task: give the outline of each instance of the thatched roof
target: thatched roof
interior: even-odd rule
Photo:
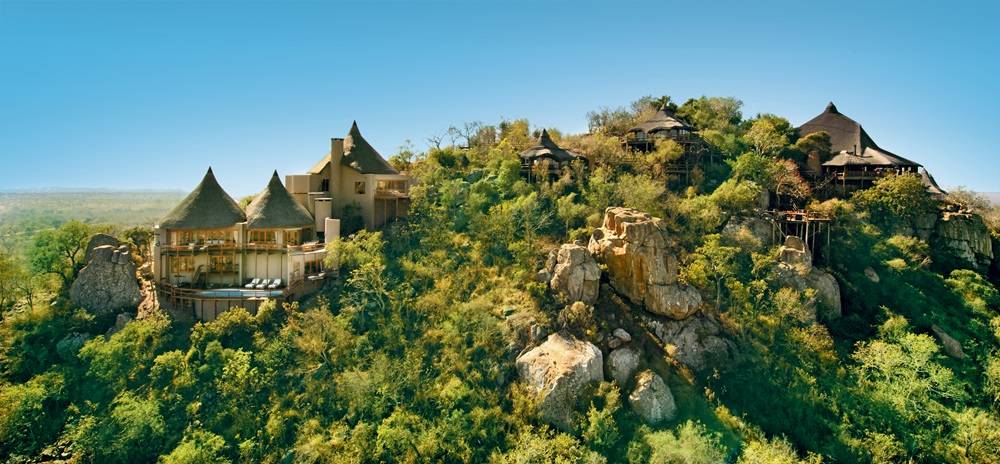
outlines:
[[[275,171],[266,188],[260,192],[248,206],[246,211],[247,221],[247,227],[251,229],[275,229],[308,227],[313,225],[314,221],[308,210],[294,199],[282,183],[276,171]]]
[[[919,167],[919,164],[881,148],[876,144],[859,123],[840,113],[831,101],[823,112],[798,128],[800,136],[822,131],[830,135],[831,151],[838,154],[823,164],[827,166],[865,165],[879,167]]]
[[[319,161],[311,168],[306,173],[313,174],[320,174],[323,170],[331,161],[331,155],[332,154],[328,153]]]
[[[344,155],[341,160],[341,164],[348,166],[363,174],[399,174],[399,172],[394,168],[362,137],[355,121],[344,141]],[[332,155],[329,153],[308,170],[308,174],[320,174],[325,167],[331,163]]]
[[[663,106],[650,118],[634,127],[630,128],[628,132],[642,132],[648,134],[666,130],[678,130],[695,131],[695,128],[689,125],[678,117],[668,107]]]
[[[921,179],[923,183],[927,188],[928,192],[935,196],[943,196],[947,194],[944,190],[940,188],[931,174],[925,169],[921,167],[920,171]]]
[[[238,205],[222,188],[218,183],[210,167],[203,179],[187,197],[160,221],[159,226],[166,229],[209,229],[228,228],[247,219]]]
[[[552,139],[544,128],[536,145],[521,152],[520,157],[525,159],[529,159],[541,157],[547,157],[559,162],[570,162],[579,159],[586,160],[586,157],[559,147]]]
[[[344,156],[342,160],[342,164],[349,166],[363,174],[399,174],[397,170],[388,163],[362,136],[355,120],[347,136],[344,140]]]

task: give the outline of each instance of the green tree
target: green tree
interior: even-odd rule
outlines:
[[[53,230],[43,230],[36,235],[28,252],[29,259],[32,269],[36,272],[53,274],[59,276],[65,289],[68,289],[83,264],[82,260],[87,242],[92,232],[89,226],[81,222],[73,220],[65,223]]]
[[[164,464],[227,464],[231,462],[225,455],[226,441],[221,437],[205,430],[197,429],[186,435],[184,439],[168,454],[161,459]]]
[[[869,220],[885,229],[891,229],[897,226],[910,226],[921,215],[935,212],[937,203],[930,195],[918,174],[901,174],[888,176],[877,180],[872,188],[856,191],[850,200],[868,214]]]
[[[51,442],[62,428],[65,417],[65,403],[68,397],[64,378],[59,372],[51,371],[34,377],[25,383],[0,386],[0,459],[8,458],[13,453],[17,454],[32,455]]]
[[[716,464],[724,461],[727,453],[725,447],[721,444],[719,435],[709,431],[700,423],[689,420],[673,430],[667,430],[648,433],[643,434],[640,439],[645,443],[632,445],[629,455],[629,462],[636,463],[693,464]]]
[[[794,129],[786,119],[773,115],[768,114],[760,116],[752,122],[750,127],[744,135],[744,137],[759,155],[775,156],[790,143],[790,139],[794,134]]]

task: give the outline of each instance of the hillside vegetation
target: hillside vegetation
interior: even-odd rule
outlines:
[[[927,241],[905,234],[917,214],[940,208],[915,176],[894,176],[848,199],[818,200],[798,172],[798,163],[822,141],[799,139],[789,121],[771,114],[745,118],[737,99],[701,97],[678,106],[678,114],[694,125],[723,162],[697,169],[690,184],[666,177],[664,167],[678,155],[669,144],[645,155],[624,151],[617,137],[668,98],[645,98],[628,107],[590,113],[591,134],[569,135],[547,127],[556,142],[591,158],[590,170],[578,165],[555,178],[529,183],[522,177],[517,153],[533,144],[539,130],[522,119],[454,128],[452,145],[441,143],[422,154],[403,150],[389,161],[416,177],[409,218],[379,232],[359,232],[330,246],[342,277],[297,305],[266,305],[255,314],[232,309],[210,323],[184,323],[157,312],[108,333],[115,321],[93,316],[66,301],[66,286],[80,269],[83,244],[98,225],[72,221],[32,235],[23,254],[0,254],[0,460],[114,463],[302,462],[681,463],[913,462],[1000,463],[1000,297],[992,271],[967,269]],[[610,206],[627,206],[661,218],[679,250],[680,279],[698,290],[740,355],[699,375],[676,365],[667,353],[646,348],[643,361],[665,375],[681,411],[675,420],[655,426],[645,425],[627,404],[628,391],[615,381],[601,382],[577,398],[574,430],[560,431],[539,419],[537,399],[519,382],[514,360],[527,346],[532,327],[547,327],[595,342],[636,309],[607,294],[592,308],[561,305],[536,277],[550,251],[563,243],[588,239]],[[832,219],[830,242],[819,252],[843,293],[843,316],[832,321],[804,318],[814,294],[779,285],[777,249],[749,236],[722,232],[730,218],[753,215],[763,189]],[[983,199],[962,190],[951,200],[982,216],[996,239],[999,217]],[[964,357],[946,356],[934,326],[960,342]],[[143,229],[114,230],[141,250],[148,244]]]

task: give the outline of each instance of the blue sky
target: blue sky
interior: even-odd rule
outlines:
[[[526,117],[534,124],[576,133],[586,129],[586,111],[623,104],[647,94],[670,94],[677,102],[702,95],[735,96],[745,101],[744,114],[777,113],[797,125],[819,113],[830,99],[844,113],[861,122],[882,147],[924,164],[945,188],[961,184],[980,191],[1000,191],[1000,165],[995,133],[1000,129],[1000,42],[998,2],[934,2],[659,2],[367,2],[15,2],[0,0],[0,189],[57,187],[191,189],[210,164],[231,195],[247,195],[264,187],[273,168],[283,174],[303,171],[325,153],[331,137],[343,136],[355,118],[367,139],[387,157],[408,140],[422,150],[428,137],[465,121]]]

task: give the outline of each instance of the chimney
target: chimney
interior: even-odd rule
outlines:
[[[331,138],[330,165],[330,177],[329,181],[330,191],[334,193],[335,198],[339,196],[337,193],[342,191],[341,180],[341,165],[344,154],[344,138]]]
[[[344,138],[331,138],[331,161],[336,161],[339,163],[344,154]]]

